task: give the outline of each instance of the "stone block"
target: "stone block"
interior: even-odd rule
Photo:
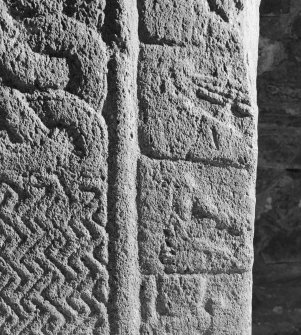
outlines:
[[[164,334],[250,334],[250,271],[253,259],[252,252],[256,150],[256,107],[255,72],[257,53],[258,0],[165,0],[51,0],[0,0],[0,334],[117,335]]]
[[[194,161],[207,161],[223,163],[227,165],[251,167],[255,159],[256,151],[254,143],[254,138],[256,131],[254,120],[255,115],[246,86],[242,82],[246,70],[242,63],[237,62],[235,57],[225,65],[226,60],[218,55],[206,57],[199,57],[202,48],[196,47],[187,48],[151,45],[146,45],[141,47],[139,63],[139,90],[138,94],[140,107],[140,143],[143,154],[156,158],[177,159],[183,159]]]
[[[251,285],[251,272],[243,274],[221,275],[165,275],[157,277],[153,276],[144,276],[142,282],[142,308],[143,314],[141,330],[141,334],[181,334],[186,335],[209,334],[249,334],[250,330],[250,314],[247,314],[243,311],[250,310],[250,298],[245,293],[246,288],[250,289]]]
[[[251,178],[245,170],[234,168],[226,168],[205,165],[200,163],[160,161],[144,158],[140,160],[138,173],[139,181],[138,203],[139,225],[140,266],[143,274],[163,274],[234,273],[250,270],[252,263],[252,238],[253,234],[252,223],[254,200]]]
[[[227,23],[231,22],[235,24],[239,15],[244,7],[244,0],[238,0],[231,1],[211,0],[205,1],[189,0],[184,2],[180,2],[175,0],[138,0],[138,7],[140,16],[139,27],[139,33],[140,39],[143,43],[181,45],[186,45],[190,44],[197,45],[201,45],[209,37],[213,43],[219,41],[218,32],[222,31],[227,34],[222,37],[227,37],[232,34],[235,34],[235,29],[227,29]]]

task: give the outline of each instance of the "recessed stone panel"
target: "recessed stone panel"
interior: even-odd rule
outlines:
[[[244,294],[246,289],[251,289],[251,272],[243,274],[227,275],[164,275],[157,278],[154,276],[145,276],[142,281],[142,307],[143,314],[141,330],[141,334],[182,334],[186,335],[209,334],[219,335],[220,334],[240,334],[245,335],[250,333],[250,316],[244,312],[250,308],[250,299]]]
[[[209,273],[224,273],[243,272],[250,269],[252,265],[252,238],[253,234],[252,223],[252,218],[254,214],[254,199],[252,183],[247,172],[241,169],[210,166],[197,163],[164,161],[159,161],[143,158],[139,164],[139,189],[138,200],[140,261],[142,273],[147,274],[171,273],[186,274]]]
[[[229,61],[219,56],[212,50],[212,56],[206,56],[205,48],[194,47],[186,48],[155,45],[146,45],[141,47],[139,63],[139,70],[140,142],[143,153],[153,158],[163,158],[184,159],[194,161],[203,161],[222,162],[227,165],[242,166],[249,168],[253,163],[256,153],[253,140],[256,132],[254,121],[255,117],[245,83],[242,83],[245,71],[243,64],[233,58]]]

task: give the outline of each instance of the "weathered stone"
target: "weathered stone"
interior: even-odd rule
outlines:
[[[141,1],[141,12],[143,13],[140,24],[140,38],[146,45],[142,46],[140,53],[138,78],[140,85],[139,89],[140,117],[140,141],[143,153],[156,158],[172,158],[199,161],[209,161],[251,167],[256,151],[253,144],[253,140],[256,129],[251,117],[255,114],[252,109],[253,90],[248,89],[251,84],[249,67],[246,63],[242,37],[238,23],[229,30],[229,24],[220,19],[215,12],[211,12],[209,4],[196,2],[178,6],[175,1],[159,2],[154,6],[151,1]],[[165,8],[173,8],[174,15],[170,15],[166,24],[162,16]],[[239,9],[229,11],[237,19]],[[156,15],[148,15],[148,11],[155,7]],[[183,23],[189,22],[189,28]],[[205,57],[198,57],[201,53]]]
[[[106,52],[99,36],[94,32],[63,16],[61,2],[52,2],[52,6],[46,2],[30,1],[17,4],[10,1],[0,1],[0,34],[1,38],[0,59],[1,82],[0,93],[0,207],[1,253],[0,257],[1,285],[0,301],[1,311],[0,333],[5,334],[74,334],[87,333],[108,334],[107,304],[109,291],[107,266],[108,260],[108,239],[106,231],[107,158],[108,144],[106,126],[101,114],[93,108],[102,106],[106,92],[105,70]],[[80,59],[81,71],[72,65],[72,59]],[[83,55],[91,53],[94,48],[90,61]],[[64,30],[58,26],[64,21]],[[43,26],[39,26],[37,21],[43,22]]]
[[[180,4],[175,1],[156,1],[147,0],[137,2],[140,15],[139,30],[141,45],[138,63],[139,138],[142,155],[138,170],[138,232],[140,265],[143,276],[141,309],[143,334],[250,334],[250,328],[250,278],[252,262],[252,222],[254,215],[254,191],[256,159],[256,94],[255,90],[256,40],[250,18],[256,7],[255,2],[239,1],[190,1]],[[222,294],[228,290],[242,299],[243,303],[231,298],[225,304],[230,310],[214,309],[215,288]],[[213,296],[208,295],[209,308],[206,301],[207,281]],[[241,306],[239,314],[230,309],[232,304]],[[196,306],[192,297],[198,297]]]
[[[217,42],[221,48],[225,48],[226,44],[226,40],[222,41],[220,36],[218,36],[218,31],[222,31],[227,35],[235,34],[235,29],[230,32],[222,21],[228,22],[237,20],[237,15],[241,12],[244,7],[243,0],[238,0],[230,1],[212,0],[204,1],[190,0],[180,3],[174,0],[158,0],[138,0],[138,6],[140,13],[140,26],[139,24],[140,40],[145,43],[185,45],[190,44],[199,45],[206,42],[206,38],[211,37],[213,43]],[[240,51],[235,48],[229,48],[228,52]]]
[[[215,167],[196,163],[159,161],[147,159],[141,159],[138,174],[140,181],[139,185],[138,206],[140,217],[139,243],[140,247],[140,261],[142,272],[146,274],[173,273],[182,274],[243,272],[251,269],[253,256],[252,251],[252,224],[254,204],[254,193],[251,187],[250,177],[244,169]],[[217,184],[216,180],[222,181]]]
[[[154,276],[147,276],[143,277],[141,295],[144,302],[142,306],[142,321],[141,334],[183,334],[187,335],[206,334],[249,334],[250,316],[246,318],[246,311],[250,309],[250,296],[246,296],[244,293],[246,289],[251,289],[251,282],[249,274],[235,274],[231,275],[162,275],[157,278]]]
[[[227,71],[213,75],[211,74],[221,68],[210,58],[199,58],[200,47],[185,48],[153,45],[142,47],[140,53],[139,80],[141,84],[139,93],[141,115],[140,140],[142,148],[142,152],[156,158],[168,158],[185,159],[195,161],[206,161],[219,162],[232,165],[250,167],[255,158],[256,151],[253,144],[253,140],[256,129],[251,117],[252,111],[248,97],[239,90],[243,76],[237,65],[233,65],[233,72],[240,72],[231,74],[231,67],[230,63]],[[238,78],[238,82],[233,81],[233,87],[229,82],[229,77]]]
[[[0,334],[94,334],[130,335],[147,334],[250,334],[252,243],[255,200],[254,192],[257,148],[256,144],[257,120],[255,76],[257,57],[258,0],[210,0],[206,1],[136,0],[0,0],[0,299]],[[294,48],[294,58],[299,59],[299,49]]]

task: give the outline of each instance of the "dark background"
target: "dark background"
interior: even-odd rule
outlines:
[[[257,205],[255,239],[254,289],[253,304],[253,335],[268,335],[301,334],[301,0],[262,0],[261,9],[258,81],[259,126],[259,155],[257,189]]]

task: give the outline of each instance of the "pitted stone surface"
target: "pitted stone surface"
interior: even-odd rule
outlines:
[[[165,1],[140,0],[138,4],[140,49],[138,64],[139,142],[142,155],[138,165],[138,216],[139,260],[143,276],[141,305],[142,317],[142,334],[251,334],[250,302],[251,298],[251,271],[253,260],[252,243],[255,200],[255,179],[257,150],[256,135],[257,112],[255,83],[259,1],[189,1],[182,3],[173,0]],[[227,298],[223,292],[229,293]]]
[[[258,0],[190,0],[186,1],[156,0],[0,0],[0,288],[0,334],[103,334],[120,335],[211,334],[250,335],[250,317],[252,248],[256,154],[256,97],[255,80]]]
[[[239,81],[231,85],[228,78],[231,65],[227,63],[228,71],[222,74],[211,74],[220,70],[220,65],[212,62],[211,57],[198,57],[201,51],[199,47],[190,47],[186,48],[155,45],[146,45],[141,47],[139,67],[139,90],[141,118],[140,137],[142,152],[156,158],[179,159],[193,161],[210,161],[227,165],[251,167],[254,161],[256,152],[253,142],[256,130],[252,117],[252,109],[245,94],[240,92],[238,88],[243,84]],[[234,64],[235,71],[239,71],[237,64]],[[238,78],[242,78],[241,73]]]
[[[109,291],[107,266],[108,258],[106,225],[107,161],[107,132],[105,123],[100,113],[106,93],[105,67],[106,57],[105,46],[95,31],[64,15],[62,1],[0,1],[0,34],[1,38],[0,59],[1,86],[0,91],[0,204],[1,210],[0,219],[1,241],[0,264],[1,277],[0,290],[0,334],[108,334],[107,304]]]
[[[235,274],[231,275],[176,275],[144,276],[142,281],[141,296],[144,303],[142,306],[142,334],[182,334],[186,335],[207,334],[249,334],[250,313],[246,317],[246,311],[250,312],[250,297],[245,294],[245,290],[251,290],[251,281],[248,274]]]
[[[161,1],[154,3],[150,1],[140,1],[141,16],[140,21],[140,39],[143,44],[140,51],[138,75],[139,84],[140,122],[140,139],[142,152],[149,156],[157,158],[180,159],[192,161],[207,161],[220,162],[225,165],[244,166],[251,169],[256,156],[256,148],[253,141],[256,134],[254,102],[254,93],[250,76],[250,68],[252,60],[248,59],[245,48],[242,29],[239,23],[243,14],[243,4],[231,10],[229,5],[227,11],[232,18],[231,24],[226,22],[210,10],[210,6],[207,2],[191,1],[181,5],[174,1]],[[172,13],[164,20],[166,8],[172,8]],[[151,14],[153,9],[156,15]],[[216,5],[220,9],[218,1]]]
[[[99,113],[106,95],[106,74],[107,70],[106,61],[106,46],[97,30],[93,25],[89,26],[65,14],[67,4],[60,0],[46,1],[23,1],[1,0],[1,31],[3,47],[1,49],[2,55],[0,65],[6,81],[20,89],[27,91],[31,89],[63,88],[67,91],[78,96],[87,102]]]
[[[156,161],[148,159],[142,159],[139,165],[138,175],[140,179],[139,192],[140,233],[139,238],[141,267],[142,273],[149,274],[175,273],[180,274],[215,273],[222,273],[243,272],[251,269],[253,256],[252,251],[252,221],[254,213],[254,195],[250,185],[250,178],[245,170],[239,170],[235,168],[227,169],[195,163],[164,161]]]

